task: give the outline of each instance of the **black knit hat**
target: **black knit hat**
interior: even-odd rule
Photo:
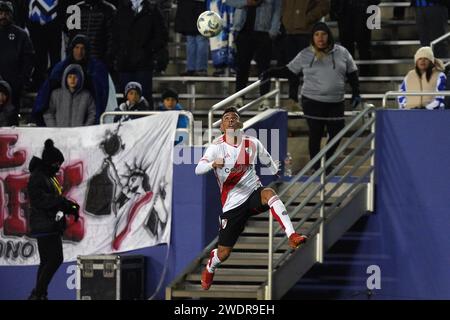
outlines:
[[[328,35],[328,47],[332,47],[334,44],[334,38],[332,33],[330,29],[326,23],[322,22],[318,22],[312,27],[311,36],[311,44],[314,44],[314,40],[313,42],[314,37],[314,33],[318,31],[323,31],[327,33]]]
[[[125,97],[127,96],[129,91],[132,90],[136,90],[140,97],[141,95],[142,97],[142,85],[140,83],[133,81],[132,82],[128,82],[125,87],[124,94],[125,92]]]
[[[6,12],[10,12],[12,15],[14,12],[14,8],[11,2],[9,1],[0,1],[0,11]]]
[[[65,159],[63,155],[60,150],[55,147],[54,148],[54,143],[52,139],[47,139],[45,142],[44,149],[42,153],[42,159],[45,164],[50,165],[57,162],[59,163],[63,163]]]
[[[178,100],[178,93],[174,90],[170,88],[167,89],[162,92],[162,93],[161,97],[163,101],[167,98],[174,98],[177,102]]]

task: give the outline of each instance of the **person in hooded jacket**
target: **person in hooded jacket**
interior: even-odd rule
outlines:
[[[15,111],[15,108],[12,103],[12,91],[10,85],[6,81],[0,80],[0,127],[4,127],[11,126],[15,125],[15,120],[16,122],[17,115]]]
[[[91,56],[101,61],[107,65],[110,72],[112,71],[113,51],[113,42],[112,35],[113,23],[118,9],[108,1],[102,0],[84,0],[76,4],[80,9],[80,29],[65,30],[69,37],[69,39],[73,39],[78,34],[83,34],[88,37],[91,45]]]
[[[80,34],[74,37],[67,49],[67,58],[57,64],[52,70],[48,78],[41,87],[37,95],[33,108],[32,113],[37,125],[41,126],[45,126],[43,115],[49,106],[51,92],[60,87],[64,72],[68,65],[73,64],[77,64],[82,67],[84,75],[84,88],[88,90],[94,98],[95,102],[96,112],[95,123],[97,124],[101,115],[105,110],[108,104],[108,98],[110,90],[114,90],[113,86],[110,86],[109,75],[105,64],[98,60],[90,56],[90,45],[88,37]]]
[[[31,160],[29,165],[30,177],[27,188],[28,195],[30,203],[30,236],[37,239],[38,249],[40,259],[40,263],[37,274],[36,284],[28,298],[30,300],[47,300],[47,289],[50,282],[59,267],[63,261],[63,256],[62,235],[66,227],[66,220],[65,215],[73,215],[76,222],[79,218],[79,205],[76,203],[62,196],[63,189],[56,177],[56,175],[64,161],[64,157],[60,150],[55,147],[54,143],[51,139],[47,139],[42,154],[42,158],[34,157]]]
[[[261,79],[266,80],[272,77],[279,77],[288,78],[303,73],[303,83],[301,91],[301,102],[309,130],[309,151],[311,160],[320,150],[321,140],[326,128],[330,140],[340,132],[345,126],[344,114],[345,86],[347,80],[352,88],[352,107],[356,108],[361,101],[359,86],[357,66],[347,49],[334,43],[332,34],[328,26],[322,22],[318,22],[313,26],[311,36],[311,45],[303,50],[285,67],[273,68],[262,74]],[[338,142],[326,153],[326,159],[330,158],[338,147]],[[313,168],[317,170],[320,166],[319,161]],[[328,120],[326,118],[338,118]]]
[[[60,88],[56,89],[52,92],[48,109],[43,116],[47,127],[67,127],[86,126],[95,124],[95,105],[94,100],[88,90],[84,89],[83,85],[84,81],[84,74],[80,65],[72,64],[65,69],[62,82]]]
[[[140,83],[136,82],[129,82],[125,88],[125,93],[126,101],[121,104],[115,111],[149,111],[150,109],[149,105],[146,99],[142,95],[142,87]],[[142,115],[116,115],[114,118],[114,122],[122,121],[126,121],[143,117]]]

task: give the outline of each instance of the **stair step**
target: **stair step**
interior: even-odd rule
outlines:
[[[232,266],[250,266],[248,267],[257,266],[267,266],[268,262],[268,253],[243,252],[239,252],[233,251],[230,256],[226,261],[221,264],[221,267]],[[274,261],[278,260],[282,254],[278,253],[274,253],[273,257]],[[206,265],[208,258],[204,258],[202,261],[202,266]]]
[[[297,213],[292,217],[291,215],[291,219],[294,223],[295,222],[299,221],[311,212],[312,208],[313,207],[305,207]],[[258,215],[253,216],[249,218],[249,222],[254,221],[267,221],[269,220],[269,216],[268,211],[267,213],[263,213]],[[319,214],[319,210],[316,210],[309,219],[314,219],[318,218]],[[288,205],[287,210],[289,214],[294,211],[296,207],[294,206],[289,206]]]
[[[269,225],[268,221],[249,221],[243,232],[243,234],[268,234],[269,229]],[[307,222],[300,228],[299,232],[306,232],[309,228],[312,223],[313,222]],[[279,223],[275,220],[273,224],[274,230],[278,227]],[[284,235],[284,231],[280,229],[279,235]]]
[[[172,296],[176,298],[233,298],[240,299],[244,298],[251,299],[257,299],[257,291],[260,286],[256,285],[229,285],[213,284],[209,290],[203,290],[200,284],[196,285],[188,284],[190,285],[186,285],[184,289],[176,289],[172,291]]]
[[[214,281],[217,282],[262,282],[266,281],[267,277],[267,269],[240,269],[236,268],[228,269],[224,267],[226,266],[222,266],[216,270],[214,277]],[[189,274],[186,278],[187,281],[201,281],[201,272],[202,268],[198,273]]]

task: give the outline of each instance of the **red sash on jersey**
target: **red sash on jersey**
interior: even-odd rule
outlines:
[[[224,206],[228,196],[228,193],[236,186],[247,171],[252,159],[256,156],[256,149],[253,145],[250,148],[250,140],[245,138],[243,142],[244,144],[241,149],[234,166],[227,178],[224,182],[222,188],[221,198],[222,206]]]

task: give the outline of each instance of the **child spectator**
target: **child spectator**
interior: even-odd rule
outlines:
[[[126,101],[121,104],[115,111],[148,111],[150,110],[148,101],[142,95],[142,87],[140,83],[136,82],[129,82],[125,87],[125,93]],[[114,122],[122,121],[126,121],[142,117],[138,115],[118,115],[114,117]]]
[[[51,94],[49,106],[48,110],[44,113],[44,121],[48,127],[71,127],[93,125],[95,122],[96,109],[94,99],[87,89],[83,89],[84,79],[84,74],[81,66],[77,64],[70,64],[65,70],[62,79],[61,88],[55,89]]]
[[[413,91],[422,91],[426,92],[435,91],[444,91],[446,87],[446,77],[444,73],[444,67],[442,61],[439,59],[435,58],[433,52],[430,47],[421,47],[416,53],[414,58],[415,62],[415,68],[407,73],[400,87],[400,91],[404,92]],[[402,109],[428,109],[430,110],[442,108],[444,107],[444,96],[401,96],[398,98],[399,108]]]
[[[16,117],[15,109],[12,103],[12,91],[10,85],[5,81],[0,81],[0,127],[4,127],[11,126],[15,125],[15,121]]]
[[[183,107],[179,104],[178,99],[178,93],[174,90],[169,88],[169,89],[164,90],[161,97],[162,103],[160,103],[158,110],[163,111],[176,111],[183,110]],[[188,128],[188,123],[189,119],[184,115],[180,115],[178,119],[177,128]],[[187,135],[183,132],[177,132],[176,138],[175,140],[177,144],[183,141],[187,141]]]

